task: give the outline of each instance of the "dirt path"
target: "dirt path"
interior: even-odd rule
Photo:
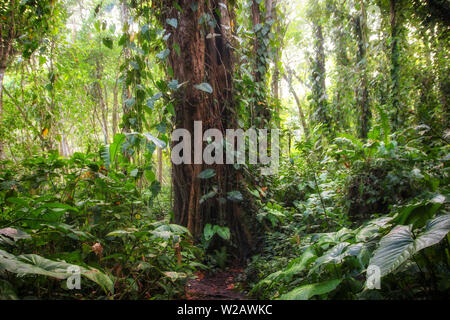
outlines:
[[[197,278],[189,280],[186,285],[186,298],[190,300],[248,300],[248,297],[243,293],[236,289],[236,285],[239,280],[239,275],[243,274],[243,269],[231,269],[227,271],[220,271],[208,274],[197,273]]]

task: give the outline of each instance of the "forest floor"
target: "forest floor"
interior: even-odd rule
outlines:
[[[232,268],[226,271],[219,271],[212,273],[204,274],[200,272],[196,272],[197,278],[195,279],[190,279],[186,285],[186,298],[189,300],[248,300],[249,298],[242,292],[238,290],[238,284],[245,270],[237,268]]]

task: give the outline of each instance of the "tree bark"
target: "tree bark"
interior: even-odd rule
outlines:
[[[2,66],[0,66],[0,125],[3,119],[3,81],[6,68]],[[0,159],[1,161],[4,157],[4,148],[3,139],[0,139]]]
[[[367,42],[366,16],[364,2],[361,0],[361,12],[355,19],[355,29],[358,42],[357,65],[357,69],[360,76],[360,82],[357,89],[357,95],[356,97],[359,115],[359,121],[358,125],[359,129],[359,135],[361,139],[367,139],[369,128],[369,123],[371,116],[368,91],[367,58],[366,52],[367,52],[366,46]]]
[[[275,110],[276,114],[279,115],[280,95],[279,83],[280,79],[280,73],[279,66],[281,45],[275,47],[274,66],[272,80],[272,88],[273,98],[275,106]],[[273,18],[277,25],[275,31],[277,35],[281,33],[280,23],[278,20],[278,16],[275,8],[273,8],[273,0],[266,0],[266,8],[267,12],[266,21]],[[276,124],[279,129],[280,127],[280,120],[279,116],[278,116]]]
[[[186,0],[177,2],[184,11],[180,12],[174,8],[167,8],[167,4],[159,3],[163,9],[162,22],[169,18],[178,17],[178,27],[168,42],[170,50],[169,63],[173,70],[174,78],[186,85],[178,91],[175,109],[175,129],[187,129],[194,138],[194,121],[202,121],[203,131],[212,128],[218,129],[225,135],[225,129],[236,127],[237,120],[235,111],[236,105],[233,99],[233,62],[231,44],[230,12],[231,7],[228,1],[221,1],[228,9],[224,8],[217,0],[207,2]],[[211,179],[199,179],[198,175],[209,166],[202,164],[172,164],[172,171],[174,202],[174,214],[176,223],[186,226],[195,238],[199,238],[206,223],[229,226],[233,242],[238,244],[240,257],[246,257],[252,245],[252,240],[245,223],[240,205],[227,199],[227,192],[239,190],[240,184],[240,175],[232,165],[215,164],[209,167],[215,170],[216,176]],[[199,19],[207,12],[218,22],[213,30],[208,24],[199,24]],[[200,198],[211,190],[212,185],[216,185],[218,190],[217,196],[200,204]],[[213,93],[209,94],[195,88],[194,86],[206,82],[213,88]],[[209,39],[205,36],[211,32],[220,34]],[[173,49],[175,42],[180,47],[179,54]],[[195,2],[198,7],[195,11],[190,8]],[[173,31],[171,26],[166,25],[167,29]],[[191,159],[194,159],[192,150],[190,150]],[[220,15],[217,14],[216,10],[220,10]],[[220,201],[221,197],[227,201]]]
[[[292,84],[292,77],[290,74],[289,77],[283,74],[284,80],[288,83],[289,89],[294,97],[295,100],[298,108],[299,115],[303,129],[304,132],[307,137],[309,134],[309,130],[307,126],[305,117],[301,103],[295,90]]]
[[[161,183],[162,185],[163,175],[163,157],[162,148],[158,147],[157,148],[157,159],[158,163],[157,172],[157,181]]]
[[[269,109],[267,101],[266,92],[265,77],[267,69],[267,57],[268,49],[264,42],[264,38],[267,36],[262,33],[263,28],[265,24],[263,19],[258,0],[253,0],[251,8],[252,18],[252,25],[254,29],[256,31],[254,37],[253,46],[254,72],[255,90],[256,94],[255,117],[254,121],[257,127],[262,128],[266,127],[270,124],[271,116],[271,112]],[[257,32],[254,28],[258,25],[262,26]],[[271,6],[272,2],[268,0],[265,4]]]
[[[113,89],[113,100],[112,119],[112,132],[113,136],[112,139],[114,139],[114,137],[118,131],[119,113],[119,109],[118,90],[119,92],[118,84],[118,80],[117,78]]]
[[[131,94],[130,89],[125,80],[122,87],[122,106],[123,114],[122,131],[126,133],[130,133],[130,128],[129,117],[130,111],[128,107],[125,102],[126,100],[130,98]],[[129,16],[129,9],[126,0],[121,0],[121,17],[122,25],[128,24]],[[124,47],[123,52],[124,60],[127,61],[130,57],[131,53],[128,48]],[[128,70],[127,67],[124,71],[125,76]]]
[[[327,107],[325,77],[326,79],[325,60],[324,43],[324,39],[322,29],[322,25],[314,22],[315,48],[315,56],[314,69],[312,75],[312,81],[313,85],[312,90],[313,98],[315,105],[313,109],[314,114],[312,118],[317,122],[329,125],[326,107]]]
[[[399,41],[400,35],[400,30],[401,26],[399,22],[398,11],[399,0],[390,0],[390,13],[391,35],[391,42],[392,40],[391,49],[391,98],[392,108],[393,110],[391,118],[392,125],[394,130],[398,129],[401,123],[403,122],[400,101],[400,49]]]

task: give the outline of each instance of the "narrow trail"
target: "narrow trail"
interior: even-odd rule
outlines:
[[[197,273],[197,278],[189,280],[186,285],[186,298],[189,300],[249,300],[249,298],[243,293],[236,289],[236,284],[240,281],[240,277],[243,273],[243,270],[238,268],[225,271],[219,271],[214,273],[204,274],[200,272]]]

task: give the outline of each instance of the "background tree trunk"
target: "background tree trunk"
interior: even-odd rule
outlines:
[[[122,128],[123,132],[128,133],[130,132],[130,128],[129,117],[130,111],[128,107],[125,102],[126,100],[130,98],[131,93],[129,87],[124,80],[122,87],[122,103],[123,117]],[[126,0],[121,0],[121,20],[123,26],[127,25],[129,20],[129,15],[130,15],[128,6]],[[127,47],[124,47],[123,50],[124,61],[126,61],[130,58],[131,52]],[[128,70],[127,67],[124,71],[125,75]]]
[[[399,22],[399,12],[398,12],[400,0],[390,0],[390,13],[391,35],[391,42],[392,40],[391,49],[391,100],[393,113],[392,111],[391,116],[392,126],[394,130],[399,128],[403,122],[403,113],[401,109],[400,94],[400,49],[400,44],[399,44],[401,33],[401,26]]]
[[[322,123],[329,126],[329,122],[327,114],[327,107],[326,90],[325,79],[326,77],[325,62],[324,39],[322,29],[322,25],[314,22],[315,46],[315,54],[314,69],[312,75],[312,81],[313,85],[312,89],[312,93],[315,106],[312,119],[316,122]]]
[[[0,65],[0,124],[1,124],[3,117],[3,86],[3,81],[6,68]],[[1,161],[4,157],[4,150],[3,139],[0,139],[0,159]]]
[[[309,134],[309,130],[307,126],[305,117],[301,103],[295,90],[292,84],[292,75],[289,70],[289,77],[285,75],[284,76],[285,81],[288,83],[289,89],[294,97],[294,98],[296,102],[299,114],[299,118],[300,118],[304,133],[307,137]]]
[[[253,0],[251,8],[253,30],[255,30],[255,35],[253,43],[254,74],[256,96],[255,115],[254,123],[255,123],[257,127],[262,128],[266,127],[270,124],[271,118],[271,112],[268,107],[265,84],[265,78],[267,67],[268,48],[264,42],[264,38],[268,36],[263,33],[265,25],[260,7],[260,1]],[[264,3],[269,6],[271,11],[272,2],[269,0]],[[255,29],[259,25],[259,30]],[[268,20],[267,16],[264,20]]]
[[[358,42],[357,65],[358,74],[360,75],[360,82],[358,86],[356,99],[360,118],[358,124],[360,138],[367,139],[369,128],[369,122],[371,115],[369,103],[367,71],[367,46],[366,48],[367,40],[366,17],[364,3],[362,0],[360,14],[355,19],[355,29]]]

